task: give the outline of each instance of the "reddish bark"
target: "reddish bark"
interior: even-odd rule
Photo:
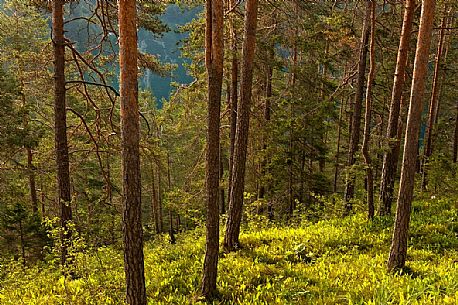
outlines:
[[[61,262],[64,267],[67,263],[68,249],[71,239],[71,233],[68,227],[68,223],[72,220],[71,197],[68,148],[66,127],[66,100],[65,77],[65,49],[64,26],[64,0],[57,0],[52,2],[52,25],[54,53],[54,108],[55,130],[55,142],[57,169],[58,199],[60,208],[61,224],[62,230],[61,237],[62,243]]]
[[[399,157],[400,135],[398,137],[398,125],[399,121],[402,95],[405,82],[405,74],[409,49],[415,6],[415,0],[406,0],[405,5],[404,16],[399,46],[391,100],[389,116],[386,136],[389,140],[389,150],[384,154],[382,172],[380,191],[380,202],[379,215],[381,216],[390,214],[393,197],[394,185],[394,181]]]
[[[242,215],[246,157],[247,150],[250,114],[255,49],[257,20],[258,0],[246,0],[245,22],[245,26],[242,56],[242,64],[240,100],[237,109],[237,124],[235,140],[234,155],[232,177],[232,186],[230,194],[229,207],[229,216],[227,221],[226,230],[224,241],[224,248],[229,251],[232,251],[239,247],[239,238]]]
[[[137,63],[137,45],[136,0],[118,0],[119,45],[121,119],[121,145],[122,149],[123,215],[122,227],[124,246],[124,266],[126,278],[126,302],[131,305],[145,305],[147,302],[145,285],[144,268],[143,239],[141,209],[141,187],[139,143],[140,137],[138,98]]]
[[[427,73],[427,69],[434,17],[435,5],[436,0],[423,0],[420,24],[417,43],[410,100],[409,112],[407,121],[401,177],[397,205],[396,217],[388,262],[388,269],[392,270],[402,268],[405,266],[407,251],[408,233],[413,195],[418,149],[418,143],[421,121],[421,116],[423,105],[422,100],[424,92]]]
[[[201,292],[206,299],[213,299],[217,293],[216,283],[219,246],[219,202],[218,200],[220,172],[220,118],[221,96],[223,76],[224,43],[223,38],[223,10],[224,8],[222,0],[207,0],[206,7],[206,56],[205,60],[206,64],[208,79],[208,103],[206,161],[206,189],[207,193],[206,204],[207,211],[206,212],[206,250],[203,269],[203,274]]]

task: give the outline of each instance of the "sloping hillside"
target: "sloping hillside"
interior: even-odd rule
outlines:
[[[221,299],[214,304],[458,304],[458,202],[449,198],[415,202],[407,268],[400,274],[391,274],[386,271],[386,261],[391,235],[392,221],[388,218],[380,218],[369,224],[362,213],[345,219],[336,218],[312,223],[304,221],[291,228],[281,228],[274,225],[263,225],[259,222],[251,227],[246,227],[242,237],[244,248],[237,252],[221,256],[218,282]],[[96,250],[86,250],[84,255],[76,256],[75,280],[64,280],[59,271],[40,266],[24,271],[19,264],[2,265],[1,273],[0,304],[122,304],[124,289],[122,253],[119,249],[102,247]],[[145,264],[147,280],[147,291],[150,304],[191,304],[200,302],[196,297],[199,287],[204,249],[204,233],[199,229],[179,236],[176,246],[169,244],[167,235],[161,236],[148,243],[145,252]]]

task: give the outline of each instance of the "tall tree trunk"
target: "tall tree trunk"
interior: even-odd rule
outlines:
[[[458,159],[458,103],[457,101],[456,110],[455,129],[454,135],[453,152],[453,158],[452,158],[454,163],[457,163]]]
[[[335,159],[334,179],[333,188],[333,192],[337,194],[337,185],[339,169],[339,163],[340,151],[342,132],[342,126],[343,112],[346,106],[346,102],[343,102],[340,107],[339,117],[338,122],[337,139]],[[344,101],[343,98],[342,101]]]
[[[223,164],[224,157],[223,150],[220,142],[219,155],[219,182],[223,181],[224,175],[224,162]],[[220,214],[224,214],[226,209],[225,204],[225,191],[224,187],[219,186],[219,206]]]
[[[44,189],[43,178],[41,178],[40,181],[40,186],[41,204],[41,214],[42,218],[45,218],[46,214],[45,201],[46,197]]]
[[[264,114],[264,123],[267,128],[271,118],[271,108],[272,86],[272,81],[273,69],[270,64],[273,60],[273,49],[270,53],[269,64],[266,68],[265,91]],[[261,175],[263,179],[260,184],[258,198],[263,199],[265,198],[266,188],[267,190],[265,179],[266,171],[266,167],[268,163],[267,151],[268,145],[267,136],[265,133],[262,140],[263,141],[262,145],[264,154],[263,155],[261,163]]]
[[[410,100],[410,104],[407,122],[400,185],[397,204],[396,218],[394,228],[393,236],[388,263],[388,269],[392,270],[404,267],[407,253],[408,233],[413,195],[417,156],[418,154],[418,141],[421,122],[421,116],[423,105],[422,100],[424,92],[428,61],[434,17],[436,0],[422,0],[422,6],[421,17],[417,43]]]
[[[162,213],[163,201],[163,197],[162,178],[162,168],[160,160],[157,163],[157,186],[158,205],[159,211],[158,209],[159,215],[159,221],[161,228],[161,232],[163,228],[164,230],[163,218]]]
[[[373,195],[374,187],[372,162],[370,154],[370,137],[371,129],[372,103],[372,88],[375,77],[376,70],[375,55],[375,24],[376,18],[375,13],[376,5],[375,0],[370,1],[371,6],[370,11],[371,20],[370,41],[370,68],[367,82],[365,115],[364,136],[362,147],[362,154],[365,161],[366,167],[367,195],[368,214],[368,218],[371,219],[374,217],[374,200]]]
[[[427,175],[427,165],[432,154],[433,150],[432,145],[434,124],[436,124],[437,112],[439,105],[439,101],[440,87],[441,87],[439,74],[440,72],[443,53],[444,39],[445,35],[447,19],[446,13],[445,12],[442,18],[436,55],[434,74],[433,79],[431,99],[430,101],[428,119],[425,137],[425,144],[423,153],[422,166],[422,190],[426,190],[428,182]],[[445,11],[447,10],[445,7]]]
[[[154,169],[154,164],[151,160],[151,193],[152,201],[151,199],[152,219],[153,223],[154,221],[155,228],[155,232],[158,234],[162,232],[162,218],[160,214],[161,212],[159,206],[158,196],[157,191],[156,184],[156,180],[155,176],[156,176]]]
[[[24,267],[26,264],[25,249],[24,234],[24,230],[22,222],[22,220],[19,220],[19,232],[21,253],[22,263]]]
[[[358,75],[356,89],[355,99],[354,101],[351,128],[350,142],[348,154],[348,160],[347,165],[350,172],[347,176],[346,180],[345,195],[345,214],[348,214],[352,209],[352,200],[354,196],[355,178],[351,172],[352,168],[356,161],[355,154],[358,149],[358,146],[360,138],[360,131],[362,108],[362,104],[364,93],[364,88],[366,69],[366,60],[368,48],[368,43],[370,15],[370,1],[366,0],[366,6],[361,39],[359,59],[358,70]]]
[[[206,180],[207,196],[206,200],[207,210],[206,214],[207,218],[206,223],[206,250],[203,269],[203,275],[201,291],[203,296],[207,299],[211,299],[215,297],[217,292],[216,282],[217,278],[217,270],[219,246],[219,201],[218,203],[220,160],[220,118],[221,96],[223,76],[224,43],[223,38],[223,12],[224,8],[222,0],[207,0],[206,5],[206,34],[205,59],[208,78],[208,103],[206,161]]]
[[[52,2],[52,23],[54,54],[54,95],[55,142],[57,169],[58,201],[59,201],[62,231],[61,236],[62,243],[61,262],[63,266],[67,265],[68,248],[71,240],[71,232],[68,228],[68,223],[72,220],[71,197],[68,148],[66,128],[66,105],[65,72],[65,49],[64,26],[64,0],[57,0]]]
[[[229,18],[230,35],[231,47],[231,81],[230,102],[231,100],[230,109],[230,154],[229,158],[228,187],[228,201],[229,201],[232,184],[232,176],[234,156],[235,141],[237,118],[238,96],[238,90],[239,62],[238,58],[237,37],[237,32],[235,24],[234,19],[235,14],[231,14]],[[232,10],[237,4],[236,0],[229,0],[230,10]]]
[[[411,35],[415,6],[415,0],[406,0],[405,5],[403,24],[400,37],[400,41],[397,58],[396,69],[394,79],[387,130],[386,136],[389,141],[389,149],[385,152],[383,160],[382,175],[380,187],[380,201],[379,216],[390,215],[393,197],[394,183],[399,155],[399,147],[400,137],[398,137],[398,125],[400,113],[402,95],[405,81],[405,75]]]
[[[325,96],[326,92],[325,91],[324,82],[327,78],[327,65],[323,64],[321,72],[322,76],[322,82],[320,90],[320,99],[321,101],[325,101]],[[326,154],[322,155],[319,155],[319,170],[322,174],[325,170],[326,164]],[[324,132],[320,135],[321,137],[321,141],[323,145],[323,147],[326,147],[327,143],[327,127]],[[324,51],[325,58],[324,58],[326,61],[329,53],[330,44],[329,40],[326,39],[325,46],[325,53]]]
[[[294,111],[293,102],[291,101],[289,105],[289,117],[290,121],[289,132],[289,142],[287,162],[288,170],[288,195],[289,217],[293,216],[295,208],[295,203],[293,195],[293,162],[294,158],[293,149],[293,117]],[[297,47],[297,43],[295,40],[293,50],[291,75],[292,95],[292,101],[295,98],[296,74],[295,70],[297,69],[298,53]],[[295,7],[295,18],[298,18],[297,5]],[[295,31],[295,38],[298,34],[297,28]]]
[[[33,164],[33,153],[31,148],[27,147],[26,149],[27,153],[27,158],[29,174],[29,181],[30,195],[32,207],[32,212],[37,215],[38,213],[38,200],[36,186],[35,171],[35,167]]]
[[[237,109],[237,123],[234,152],[232,179],[232,186],[230,194],[229,209],[229,216],[227,222],[224,243],[224,248],[229,251],[235,250],[239,245],[239,235],[242,216],[245,168],[247,150],[251,100],[256,36],[258,0],[247,0],[246,3],[244,36],[242,56],[241,91],[241,97]]]
[[[170,241],[171,245],[176,243],[175,232],[173,221],[173,215],[172,206],[169,205],[169,233]],[[171,190],[172,185],[171,180],[171,162],[170,155],[167,151],[167,189],[169,193]]]
[[[140,135],[138,97],[137,62],[137,45],[136,0],[118,0],[119,45],[120,85],[122,148],[123,213],[122,223],[124,246],[124,266],[126,278],[126,300],[129,305],[145,305],[147,302],[145,285],[144,268],[143,239],[141,209],[141,186],[139,140]]]

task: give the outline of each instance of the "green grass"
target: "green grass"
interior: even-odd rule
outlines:
[[[368,223],[362,213],[343,219],[338,218],[311,223],[303,222],[293,227],[266,226],[256,225],[246,229],[240,237],[244,248],[236,253],[222,254],[220,259],[218,283],[220,298],[213,304],[458,304],[458,208],[456,200],[442,199],[415,202],[411,228],[407,266],[403,273],[392,274],[385,271],[393,223],[390,218],[380,218]],[[111,248],[100,248],[78,256],[76,264],[78,279],[70,280],[61,276],[59,270],[44,264],[23,270],[20,265],[12,263],[0,267],[0,304],[122,304],[124,295],[124,283],[122,251]],[[198,295],[204,249],[204,230],[199,229],[179,235],[177,245],[170,245],[165,236],[148,243],[145,248],[145,267],[149,304],[202,304]]]

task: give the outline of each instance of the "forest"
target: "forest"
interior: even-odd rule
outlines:
[[[179,304],[458,304],[458,0],[0,0],[0,305]]]

